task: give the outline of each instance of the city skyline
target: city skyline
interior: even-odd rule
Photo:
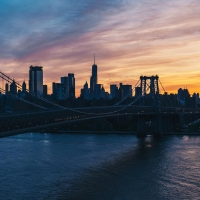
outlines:
[[[98,66],[98,82],[103,83],[106,91],[109,91],[109,85],[121,83],[135,85],[140,75],[154,75],[158,74],[165,87],[166,91],[176,93],[178,88],[189,88],[190,93],[199,92],[200,79],[199,58],[200,51],[198,48],[200,32],[199,22],[200,12],[200,2],[193,0],[173,1],[161,2],[157,0],[149,2],[144,0],[139,2],[137,1],[109,1],[97,3],[97,1],[85,0],[84,4],[77,1],[63,3],[63,1],[42,1],[35,1],[34,4],[30,1],[25,2],[20,0],[15,2],[1,1],[1,13],[2,13],[0,49],[1,53],[0,58],[0,67],[2,71],[8,74],[18,82],[23,82],[24,78],[28,81],[28,70],[30,65],[34,65],[43,66],[44,74],[44,83],[48,85],[48,93],[51,93],[51,86],[52,82],[58,82],[60,77],[65,76],[69,73],[74,73],[76,80],[76,96],[79,96],[80,90],[86,81],[89,83],[91,74],[91,67],[93,64],[93,54],[96,53],[96,63]]]

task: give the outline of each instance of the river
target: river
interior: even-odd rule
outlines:
[[[134,199],[138,200],[147,199],[167,199],[171,200],[176,199],[200,199],[200,136],[166,136],[159,139],[155,139],[149,136],[144,139],[138,139],[135,135],[127,134],[59,134],[37,133],[27,133],[0,139],[0,199],[80,199],[109,200]]]

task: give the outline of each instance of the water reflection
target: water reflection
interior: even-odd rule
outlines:
[[[0,195],[1,199],[25,199],[58,199],[178,199],[198,199],[200,191],[199,182],[200,172],[199,168],[200,162],[198,157],[200,137],[165,137],[158,139],[151,137],[147,137],[142,139],[138,139],[133,135],[117,135],[113,134],[107,135],[83,134],[47,134],[31,133],[0,139],[0,164],[1,168],[0,175],[0,180],[2,184],[0,188]]]

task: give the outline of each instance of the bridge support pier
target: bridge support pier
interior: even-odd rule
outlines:
[[[159,114],[155,116],[153,120],[154,121],[153,136],[156,137],[161,137],[163,129],[163,127],[162,116]]]
[[[162,130],[165,132],[171,131],[173,128],[172,121],[172,117],[168,116],[164,116],[162,120]]]
[[[137,132],[137,137],[139,138],[143,138],[147,136],[147,134],[145,130],[145,121],[143,116],[138,116]]]
[[[179,117],[180,125],[183,127],[185,124],[185,117],[184,112],[180,114]]]

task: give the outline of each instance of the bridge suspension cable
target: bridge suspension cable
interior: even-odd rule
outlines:
[[[41,100],[49,104],[59,108],[62,109],[71,111],[76,112],[82,114],[98,115],[97,114],[97,113],[86,112],[80,111],[76,109],[66,108],[68,107],[61,106],[51,101],[50,101],[43,97],[30,91],[27,89],[25,90],[33,97]],[[0,77],[9,83],[11,83],[15,80],[11,78],[2,72],[0,70]],[[26,100],[21,99],[23,98],[18,98],[14,95],[10,95],[10,97],[20,100],[27,103],[31,104],[36,106],[36,104],[34,104]],[[120,104],[123,101],[129,97],[130,97],[133,90],[132,89],[131,93],[128,94],[124,97],[122,101],[118,102],[115,106]],[[108,114],[118,112],[123,109],[120,108],[120,109],[113,112],[101,113],[99,114]],[[18,88],[22,89],[22,85],[15,81],[16,84]],[[48,109],[46,108],[38,105],[37,107],[41,107],[43,109]],[[135,88],[138,85],[139,81],[137,82]],[[125,109],[127,106],[124,107],[124,108]]]
[[[67,110],[75,112],[82,114],[96,115],[98,114],[97,113],[89,112],[87,112],[81,111],[77,109],[73,109],[61,106],[53,102],[48,100],[43,97],[28,90],[26,90],[30,95],[45,102],[50,104],[63,110]],[[115,113],[127,108],[128,107],[132,105],[137,101],[144,95],[142,94],[139,95],[139,96],[130,103],[127,105],[123,105],[125,106],[117,110],[109,112],[103,113],[98,113],[100,115],[106,114],[110,114]],[[121,100],[113,106],[110,107],[111,109],[115,107],[125,100],[130,96],[133,91],[135,91],[135,87],[137,87],[140,80],[136,83],[134,89],[132,89],[130,93],[129,93]],[[12,83],[14,80],[10,78],[10,77],[1,72],[0,73],[0,77],[10,83]],[[21,98],[17,98],[22,101],[33,105],[31,102],[24,100]],[[15,80],[16,85],[21,89],[22,89],[22,86],[18,83]],[[42,106],[36,106],[46,110],[48,108],[46,108]],[[146,89],[148,90],[150,89],[150,85],[148,84],[147,83],[148,88]],[[14,98],[15,95],[11,97]],[[101,107],[104,108],[106,107]],[[33,104],[35,105],[37,104]],[[107,106],[106,108],[108,108]]]
[[[66,109],[66,107],[61,106],[50,101],[39,95],[34,93],[35,92],[32,92],[27,89],[26,90],[29,94],[35,98],[39,99],[54,106],[62,109]],[[1,76],[0,77],[2,78],[10,83],[13,83],[11,82],[15,80],[12,79],[8,76],[1,72],[0,71]],[[19,84],[19,83],[15,81],[16,85],[18,86],[18,88],[22,89],[22,85]]]
[[[80,111],[76,109],[73,109],[61,106],[53,102],[48,100],[43,97],[42,97],[39,95],[35,94],[35,93],[28,90],[26,90],[29,94],[35,98],[39,99],[47,103],[49,103],[49,104],[59,108],[63,110],[67,110],[75,112],[82,114],[98,115],[97,114],[97,113],[86,112]],[[13,79],[12,79],[8,76],[1,72],[0,73],[1,74],[0,77],[2,78],[10,83],[14,82],[13,81]],[[21,89],[22,89],[22,86],[18,83],[15,81],[16,85]],[[22,99],[21,97],[20,99]],[[31,105],[31,102],[30,103]]]
[[[12,99],[16,99],[28,104],[32,105],[39,108],[47,110],[45,109],[48,109],[42,106],[40,106],[31,102],[28,101],[13,94],[9,92],[6,93],[6,91],[4,89],[0,88],[0,92],[3,94],[5,94]]]

